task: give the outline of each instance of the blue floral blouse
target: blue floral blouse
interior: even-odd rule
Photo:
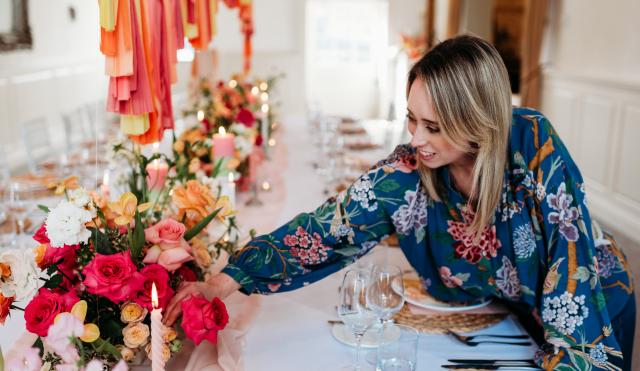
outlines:
[[[538,354],[539,364],[546,369],[617,369],[609,362],[621,356],[620,348],[613,334],[610,319],[617,315],[633,292],[633,283],[625,256],[609,235],[594,234],[586,201],[582,177],[566,148],[549,122],[542,114],[531,109],[514,108],[510,139],[509,159],[500,203],[491,226],[486,227],[479,242],[475,244],[466,227],[474,217],[465,200],[451,185],[447,167],[437,170],[445,183],[447,195],[442,202],[430,199],[421,186],[414,153],[409,146],[401,146],[388,158],[363,175],[346,190],[328,200],[313,212],[301,214],[271,233],[257,237],[231,258],[224,271],[239,282],[245,292],[266,294],[297,289],[339,270],[366,253],[389,234],[396,233],[401,247],[408,260],[423,278],[430,294],[443,301],[467,301],[495,297],[524,307],[543,328],[547,345]]]

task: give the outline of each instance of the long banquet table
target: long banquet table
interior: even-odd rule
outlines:
[[[260,306],[246,334],[242,337],[240,346],[242,365],[246,371],[279,370],[334,370],[350,363],[354,357],[354,348],[341,344],[331,336],[331,328],[327,321],[337,319],[335,308],[337,301],[337,291],[344,270],[299,290],[256,298],[254,302]],[[277,189],[262,197],[266,204],[264,209],[240,208],[239,221],[243,228],[257,227],[258,232],[265,232],[286,222],[300,212],[312,210],[324,201],[324,184],[311,165],[316,159],[308,129],[303,117],[287,117],[283,122],[283,126],[278,136],[280,161],[269,176]],[[420,334],[417,370],[440,369],[439,365],[446,363],[446,358],[532,358],[536,345],[526,347],[520,346],[482,345],[475,347],[468,347],[445,335]],[[399,265],[404,269],[410,267],[400,249],[378,246],[355,264],[366,266],[374,262],[387,262]],[[9,349],[24,330],[24,321],[19,313],[15,313],[0,330],[0,344],[3,350]],[[477,333],[523,334],[525,330],[510,316],[499,324]],[[184,362],[175,362],[173,368],[182,370]],[[208,370],[219,370],[219,367],[209,367]],[[189,354],[183,354],[185,362]]]

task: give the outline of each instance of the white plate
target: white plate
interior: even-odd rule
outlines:
[[[448,303],[440,301],[429,295],[424,293],[414,292],[409,291],[405,285],[404,295],[405,301],[414,305],[422,308],[445,312],[460,312],[480,308],[490,304],[492,300],[485,300],[466,305]],[[418,280],[418,277],[407,277],[406,280]],[[394,281],[394,288],[398,293],[398,284]]]
[[[356,347],[355,335],[345,324],[334,324],[331,331],[335,339],[344,344]],[[365,333],[361,341],[361,348],[377,348],[381,341],[380,337],[380,324],[377,324],[366,332]],[[385,330],[384,335],[383,342],[390,342],[396,340],[400,335],[400,330],[396,327],[391,326]]]

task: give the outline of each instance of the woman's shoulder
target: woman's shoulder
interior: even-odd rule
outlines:
[[[521,152],[525,155],[534,156],[543,144],[552,137],[554,141],[558,141],[557,134],[546,116],[540,112],[531,108],[521,107],[514,107],[512,110],[512,121],[510,137],[510,146],[511,152]]]

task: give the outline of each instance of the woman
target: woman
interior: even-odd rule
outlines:
[[[329,200],[312,213],[301,214],[274,232],[254,239],[230,260],[228,267],[205,283],[194,283],[182,288],[169,305],[166,320],[171,324],[180,313],[179,301],[193,293],[225,297],[238,288],[247,293],[272,293],[295,289],[326,276],[353,262],[391,233],[397,233],[402,250],[419,274],[424,278],[432,295],[444,301],[467,301],[493,297],[505,301],[523,318],[536,319],[527,324],[532,335],[542,345],[536,359],[543,368],[591,369],[630,370],[635,305],[632,282],[626,259],[610,236],[594,236],[581,174],[547,119],[535,110],[511,107],[509,83],[505,67],[496,50],[485,41],[468,35],[442,42],[422,58],[410,71],[408,82],[408,128],[413,137],[410,146],[402,146],[360,178],[348,190]]]

